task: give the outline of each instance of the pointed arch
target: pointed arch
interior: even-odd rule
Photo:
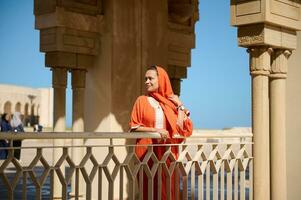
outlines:
[[[4,113],[6,113],[11,114],[12,112],[11,108],[12,110],[12,103],[10,101],[6,101],[4,104],[4,110],[3,108]]]
[[[21,114],[21,103],[19,102],[17,102],[15,106],[15,112],[20,112]]]

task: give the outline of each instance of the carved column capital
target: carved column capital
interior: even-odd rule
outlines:
[[[250,57],[250,71],[251,75],[268,75],[270,72],[270,60],[273,49],[269,47],[263,46],[264,47],[258,46],[260,47],[254,47],[248,48],[247,52],[249,53]]]
[[[281,49],[277,49],[273,52],[272,59],[271,72],[270,77],[273,78],[284,78],[284,80],[287,76],[288,66],[288,60],[291,54],[292,54],[291,50]]]
[[[52,82],[53,88],[66,88],[67,86],[67,70],[68,69],[64,68],[59,67],[61,68],[53,67],[55,68],[51,68],[52,72]]]
[[[71,72],[72,75],[71,78],[72,89],[83,89],[85,88],[86,74],[86,70],[78,69],[72,69]]]

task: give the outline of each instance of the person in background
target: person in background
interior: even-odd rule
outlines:
[[[178,150],[176,145],[171,145],[182,143],[183,139],[176,138],[177,135],[185,137],[189,137],[192,133],[193,127],[192,122],[189,117],[189,111],[184,106],[178,96],[174,94],[171,85],[167,72],[162,68],[158,66],[152,66],[147,69],[145,76],[146,95],[139,96],[136,101],[133,108],[130,123],[130,132],[157,132],[161,135],[161,139],[146,139],[148,138],[137,139],[136,144],[138,145],[135,150],[136,154],[141,161],[147,152],[147,146],[154,144],[154,151],[158,159],[160,161],[166,151],[166,146],[156,146],[156,144],[170,144],[172,156],[176,159],[178,158]],[[175,199],[175,178],[173,173],[170,182],[170,188],[166,188],[167,182],[167,176],[162,172],[162,178],[161,199],[164,200],[168,198],[167,195],[170,194],[170,199]],[[144,176],[143,191],[143,199],[146,200],[148,190],[146,176]],[[157,199],[158,178],[156,174],[154,181],[154,199]],[[166,161],[168,167],[172,161],[168,158]],[[149,163],[150,169],[153,163]]]
[[[23,125],[21,120],[21,116],[20,112],[15,112],[13,115],[11,122],[11,125],[13,132],[17,133],[24,132],[24,130]],[[14,157],[19,160],[20,160],[21,149],[20,148],[22,144],[22,141],[20,140],[17,140],[13,141],[13,147],[18,147],[14,149]]]
[[[10,124],[10,115],[6,113],[4,113],[1,118],[1,132],[11,132],[12,130],[12,128]],[[6,159],[8,154],[7,148],[6,150],[5,148],[9,146],[9,144],[7,140],[0,140],[0,148],[4,148],[5,149],[0,149],[0,159]]]

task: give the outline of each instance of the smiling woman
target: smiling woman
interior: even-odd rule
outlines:
[[[188,116],[189,114],[178,97],[173,93],[169,78],[165,70],[158,66],[152,66],[147,69],[145,76],[145,81],[146,95],[138,97],[134,105],[132,112],[130,124],[130,128],[132,132],[157,132],[161,134],[161,139],[137,139],[136,143],[141,146],[136,146],[136,153],[140,160],[143,159],[147,151],[147,147],[152,144],[176,144],[181,143],[184,139],[176,139],[175,136],[180,135],[186,137],[190,136],[192,133],[192,123]],[[165,174],[162,174],[162,184],[164,187],[162,187],[162,199],[167,199],[166,193],[171,191],[171,199],[175,199],[175,191],[173,187],[170,190],[166,187],[166,179]],[[158,160],[160,161],[166,151],[166,147],[158,146],[153,148]],[[171,151],[174,158],[177,159],[178,155],[178,150],[175,146],[171,146]],[[143,199],[147,199],[148,187],[144,182],[144,195]],[[172,175],[171,180],[172,186],[174,186],[175,177]],[[170,157],[166,161],[167,165],[169,166],[171,162]],[[158,193],[156,185],[154,188],[154,194]],[[151,167],[153,163],[149,163],[149,167]],[[154,183],[158,183],[157,179]]]
[[[158,72],[155,66],[151,66],[147,71],[145,75],[145,83],[147,92],[153,92],[157,91],[159,87],[158,82]]]

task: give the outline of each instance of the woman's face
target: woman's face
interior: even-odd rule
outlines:
[[[6,120],[9,121],[10,121],[10,115],[8,113],[5,117]]]
[[[157,72],[154,70],[148,70],[147,72],[146,70],[145,79],[145,84],[147,92],[149,93],[157,91],[159,87],[158,78]]]

